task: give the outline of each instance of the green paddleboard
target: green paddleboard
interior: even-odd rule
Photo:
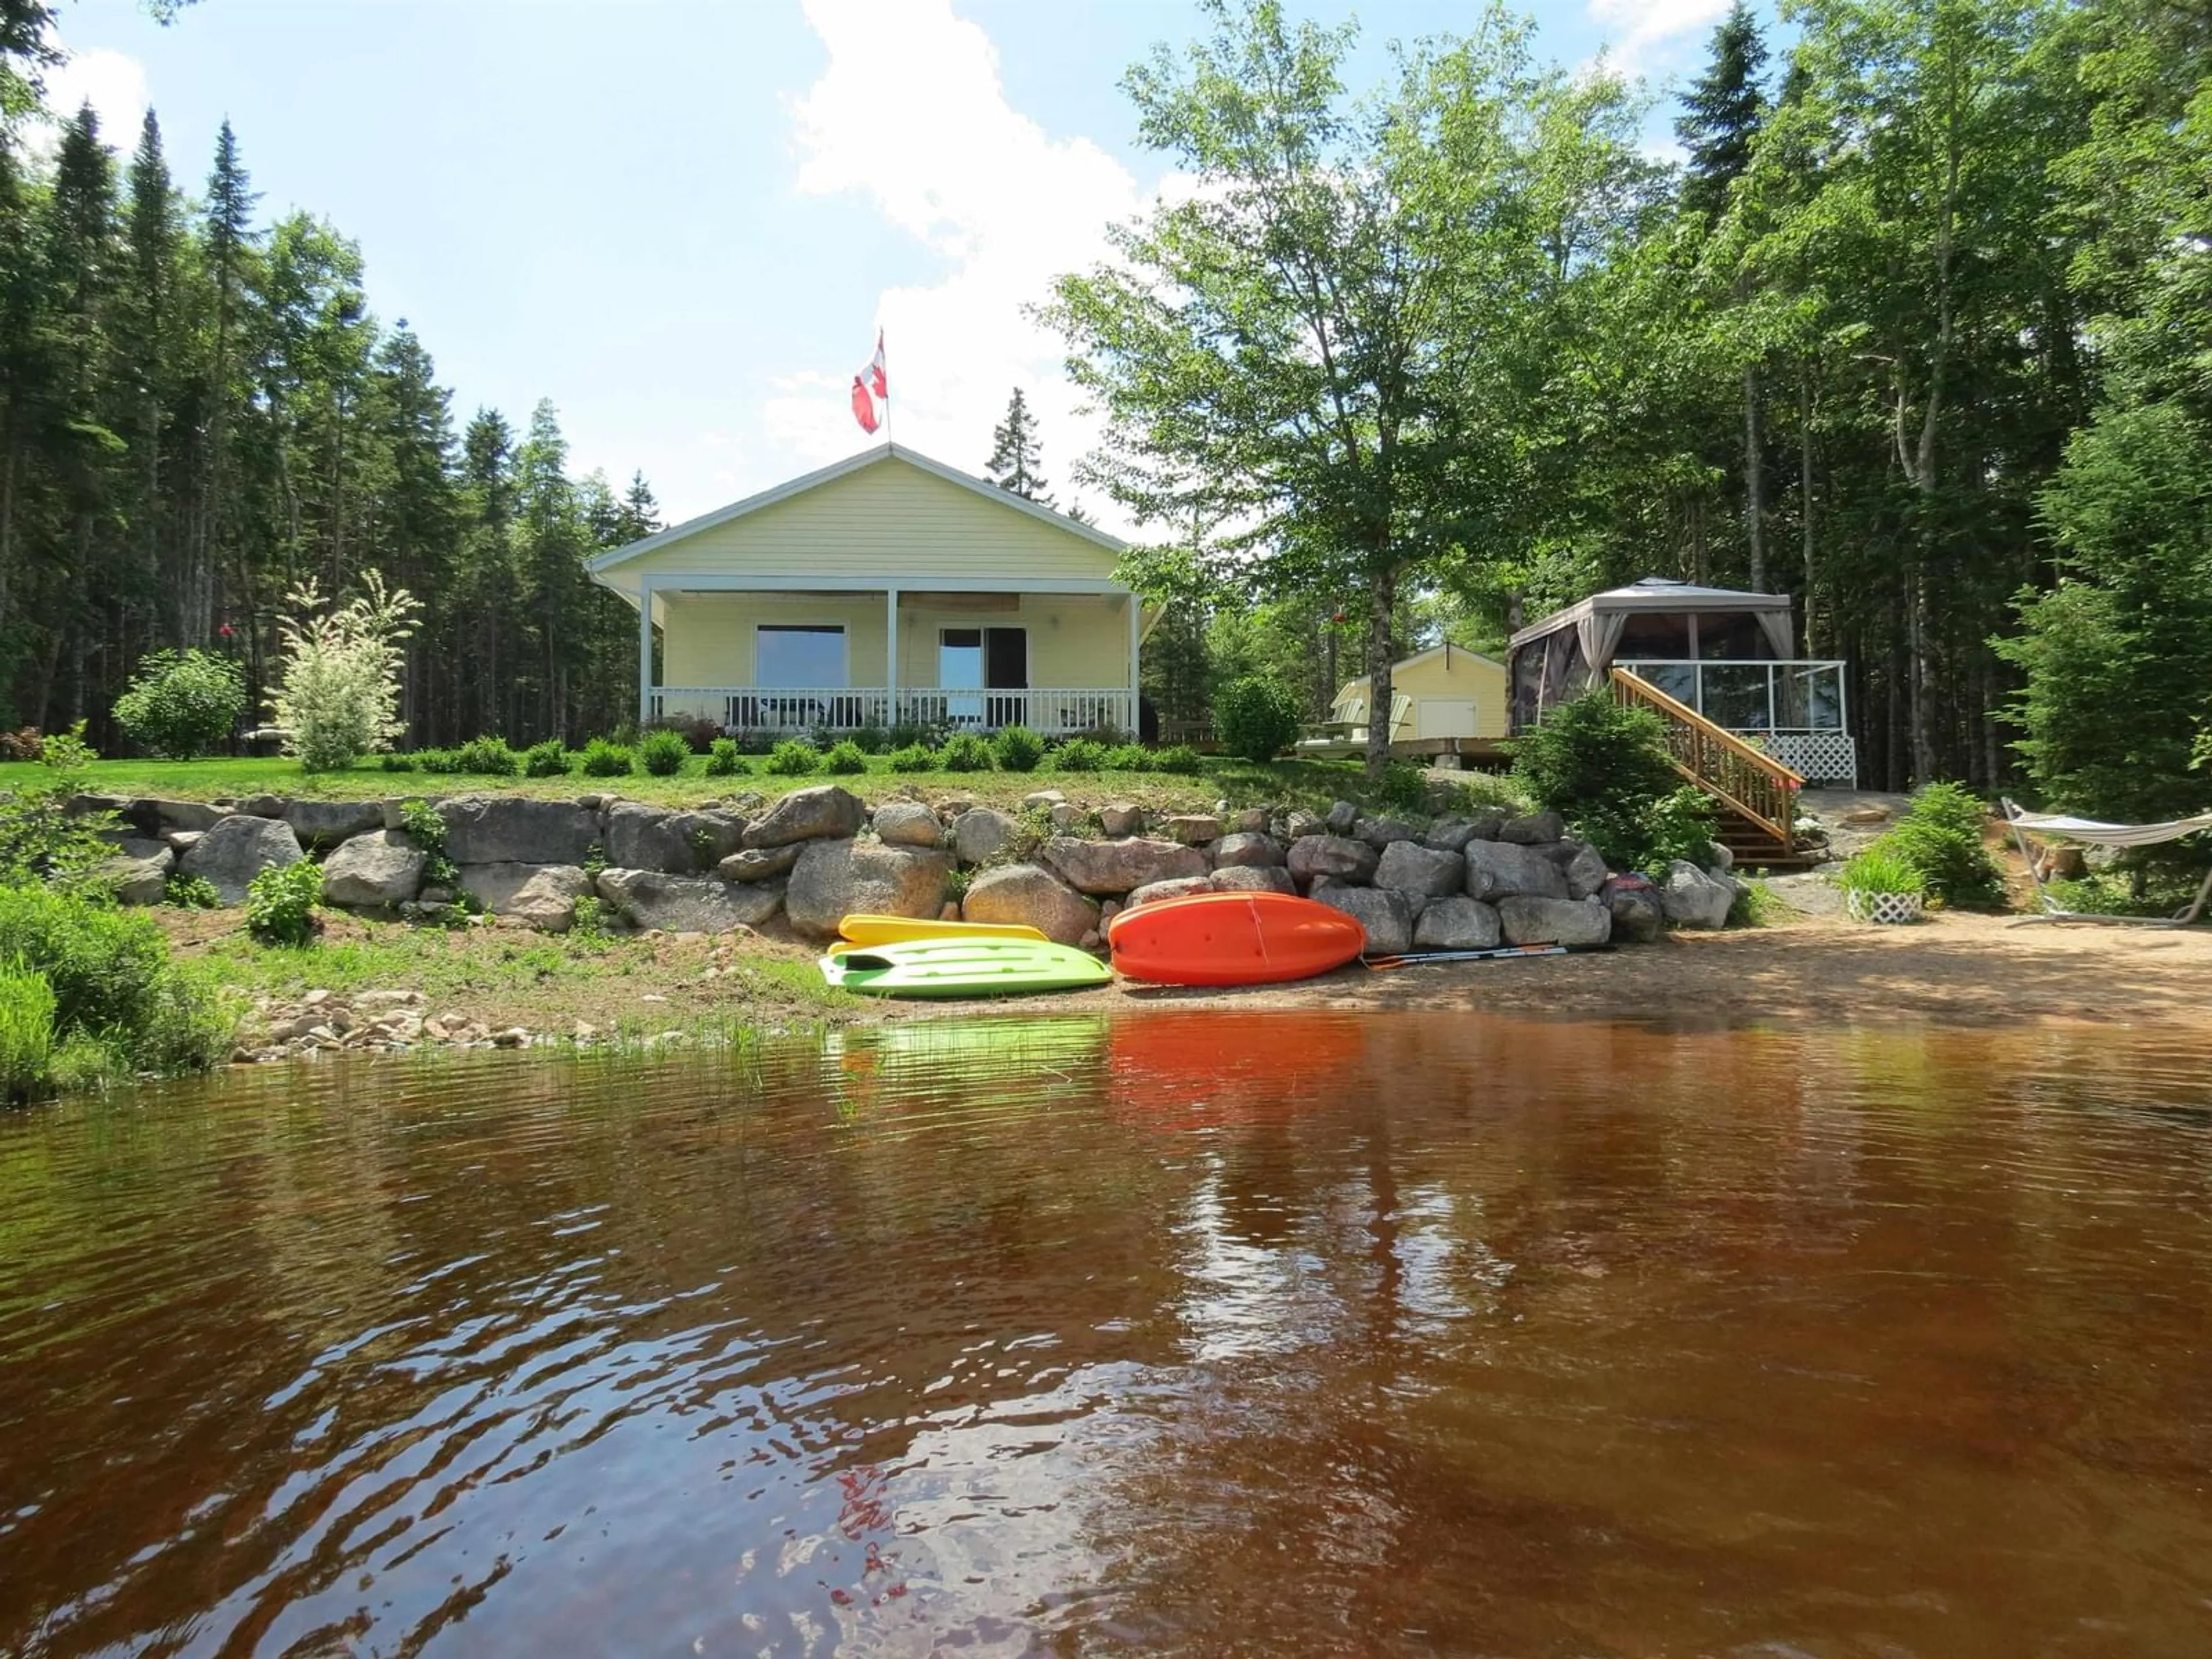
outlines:
[[[864,994],[916,998],[953,998],[1016,994],[1085,988],[1107,984],[1111,977],[1108,965],[1084,951],[1048,941],[987,937],[916,939],[854,949],[821,958],[818,965],[830,985]]]

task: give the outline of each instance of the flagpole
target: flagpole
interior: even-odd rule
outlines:
[[[892,416],[891,400],[888,392],[888,365],[887,350],[884,344],[886,332],[879,326],[878,357],[882,362],[885,391],[884,398],[885,442],[888,447],[893,441],[891,426]]]

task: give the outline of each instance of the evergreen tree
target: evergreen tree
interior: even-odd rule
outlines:
[[[1683,95],[1684,112],[1674,123],[1674,131],[1688,157],[1681,191],[1685,206],[1711,222],[1725,209],[1729,185],[1747,169],[1765,106],[1759,78],[1768,54],[1757,20],[1745,0],[1737,0],[1712,36],[1709,66]]]
[[[1005,416],[994,431],[994,449],[985,465],[986,477],[1000,488],[1048,507],[1054,504],[1040,471],[1041,447],[1034,420],[1022,388],[1013,388]]]
[[[117,370],[124,396],[119,428],[132,461],[124,507],[130,531],[131,580],[138,592],[158,593],[164,602],[161,635],[173,647],[201,645],[205,640],[204,607],[191,574],[180,567],[172,534],[174,504],[164,483],[173,459],[174,421],[180,394],[179,362],[190,337],[180,313],[182,218],[163,153],[157,117],[149,109],[129,173],[125,256],[115,326]]]

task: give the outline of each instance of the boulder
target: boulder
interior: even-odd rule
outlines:
[[[174,853],[180,855],[188,851],[201,839],[204,832],[197,830],[167,830],[163,833],[162,840]]]
[[[710,871],[724,858],[739,852],[749,823],[744,817],[721,810],[701,809],[677,813],[674,829],[681,836],[692,857],[691,870]]]
[[[1075,945],[1102,925],[1099,907],[1042,866],[1032,864],[1014,864],[989,870],[975,878],[962,904],[962,919],[980,923],[1025,925],[1036,927],[1058,943]]]
[[[712,877],[678,875],[652,870],[611,868],[599,872],[596,884],[599,896],[637,927],[678,933],[726,933],[739,927],[757,927],[769,919],[783,901],[781,884],[731,884]]]
[[[887,844],[932,848],[940,845],[944,830],[935,814],[918,801],[890,801],[876,808],[872,822],[878,837]]]
[[[1065,803],[1066,799],[1063,792],[1056,788],[1045,788],[1029,793],[1021,799],[1020,806],[1024,811],[1048,809]]]
[[[1610,938],[1611,915],[1605,902],[1595,897],[1577,900],[1519,895],[1501,898],[1496,906],[1504,941],[1511,945],[1555,944],[1571,946],[1603,945]]]
[[[293,799],[285,803],[281,816],[292,829],[297,840],[304,846],[331,847],[353,837],[382,828],[383,814],[380,801],[328,801]]]
[[[234,803],[233,810],[235,814],[274,818],[283,818],[288,803],[286,798],[271,793],[262,793],[241,798]]]
[[[1418,839],[1417,832],[1412,825],[1401,820],[1388,818],[1362,818],[1357,823],[1353,833],[1358,839],[1379,850],[1398,842]]]
[[[292,829],[280,819],[254,815],[235,815],[218,820],[183,857],[180,866],[185,873],[210,882],[227,907],[243,903],[252,878],[264,868],[289,866],[305,857]]]
[[[593,844],[600,836],[599,815],[570,803],[513,797],[467,796],[444,800],[436,808],[446,827],[446,855],[458,864],[523,863],[551,866],[580,866],[588,859]]]
[[[1326,821],[1318,815],[1301,809],[1291,811],[1285,819],[1285,838],[1293,840],[1328,833]]]
[[[1064,802],[1053,805],[1048,811],[1048,820],[1054,832],[1070,832],[1081,828],[1086,821],[1087,815],[1082,808],[1073,804]]]
[[[1603,858],[1595,848],[1584,844],[1569,843],[1574,849],[1565,863],[1562,871],[1570,898],[1579,899],[1594,896],[1604,886],[1609,873]]]
[[[1325,833],[1340,836],[1352,834],[1361,816],[1358,805],[1349,801],[1339,800],[1333,803],[1323,820]]]
[[[139,804],[152,813],[155,822],[161,830],[205,831],[229,813],[227,810],[200,802],[155,799]]]
[[[953,860],[944,852],[839,839],[811,839],[804,847],[789,876],[784,896],[786,913],[793,928],[810,938],[826,939],[835,936],[842,916],[856,912],[929,919],[939,915]]]
[[[1375,885],[1431,896],[1458,892],[1464,885],[1468,866],[1460,853],[1430,849],[1412,840],[1397,840],[1384,847],[1373,874]]]
[[[1265,807],[1252,807],[1234,811],[1224,821],[1228,832],[1253,834],[1267,832],[1271,826],[1269,811]]]
[[[1284,847],[1264,831],[1238,830],[1222,836],[1211,849],[1216,869],[1241,866],[1281,866],[1286,860]]]
[[[1423,909],[1414,928],[1413,945],[1416,949],[1470,950],[1495,948],[1502,940],[1500,917],[1494,907],[1460,894],[1432,898]]]
[[[161,902],[166,895],[167,877],[173,867],[172,854],[165,842],[133,842],[137,848],[154,847],[157,852],[132,854],[127,848],[121,854],[100,861],[99,873],[118,902],[128,905],[149,905]]]
[[[1009,814],[990,808],[973,807],[961,813],[951,823],[954,852],[959,864],[978,866],[997,855],[1010,843],[1018,827],[1017,820]]]
[[[382,908],[416,899],[427,858],[405,833],[380,829],[349,838],[331,854],[324,867],[324,896],[328,902],[347,907]]]
[[[802,847],[798,842],[774,848],[750,849],[733,854],[721,860],[716,866],[716,875],[730,882],[761,882],[787,874],[798,860]]]
[[[1158,881],[1206,874],[1206,856],[1197,849],[1164,840],[1137,837],[1111,841],[1089,841],[1054,836],[1042,848],[1042,861],[1078,890],[1087,894],[1119,896]]]
[[[1142,808],[1131,803],[1111,803],[1100,808],[1098,814],[1103,833],[1109,837],[1120,838],[1140,835],[1144,828],[1144,815]]]
[[[577,865],[506,860],[462,865],[457,884],[495,915],[519,921],[539,932],[565,933],[574,923],[575,901],[591,891],[592,883]]]
[[[1673,860],[1659,888],[1659,900],[1666,919],[1679,927],[1697,929],[1719,929],[1724,927],[1737,890],[1732,880],[1709,874],[1687,860]]]
[[[1514,894],[1566,901],[1569,896],[1565,876],[1555,863],[1535,847],[1505,842],[1469,841],[1462,853],[1466,871],[1465,891],[1469,897],[1492,902]]]
[[[1411,947],[1414,916],[1405,894],[1388,889],[1356,886],[1330,880],[1316,882],[1310,896],[1358,920],[1366,933],[1366,954],[1384,955],[1401,953]]]
[[[1183,846],[1202,846],[1219,839],[1224,832],[1220,819],[1216,816],[1201,814],[1177,814],[1167,817],[1163,827],[1169,838]]]
[[[1280,866],[1258,866],[1243,865],[1216,869],[1211,878],[1212,889],[1221,891],[1269,891],[1296,895],[1297,887],[1287,869]]]
[[[866,817],[862,801],[838,785],[820,785],[796,790],[784,796],[744,833],[744,845],[750,848],[770,848],[825,838],[850,838],[857,834]]]
[[[1712,872],[1724,874],[1732,871],[1735,858],[1731,849],[1717,840],[1707,842],[1705,868]]]
[[[608,866],[625,870],[686,873],[695,867],[692,850],[676,823],[680,815],[666,808],[631,801],[617,801],[606,809],[603,852]]]
[[[1657,889],[1642,877],[1623,876],[1608,878],[1598,896],[1606,904],[1612,919],[1611,939],[1617,943],[1639,944],[1656,941],[1664,931],[1665,918]]]
[[[1494,841],[1499,839],[1499,831],[1510,816],[1501,808],[1481,807],[1464,814],[1455,814],[1437,819],[1422,838],[1424,844],[1442,849],[1462,850],[1472,841]]]
[[[1218,890],[1212,877],[1201,875],[1170,878],[1148,884],[1132,890],[1126,897],[1125,908],[1133,908],[1164,900],[1184,897],[1195,894]]]
[[[1554,811],[1544,811],[1523,817],[1509,818],[1501,824],[1498,833],[1498,840],[1525,846],[1534,846],[1559,842],[1565,837],[1566,827],[1561,816]]]
[[[1291,842],[1286,857],[1290,874],[1303,886],[1310,886],[1317,880],[1330,879],[1366,882],[1372,877],[1379,861],[1378,851],[1366,843],[1333,833],[1297,838]]]

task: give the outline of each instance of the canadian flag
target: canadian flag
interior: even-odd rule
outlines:
[[[879,330],[878,343],[870,367],[861,374],[854,376],[851,396],[852,412],[865,433],[874,434],[883,423],[885,411],[878,410],[878,404],[887,405],[889,398],[884,333]]]

